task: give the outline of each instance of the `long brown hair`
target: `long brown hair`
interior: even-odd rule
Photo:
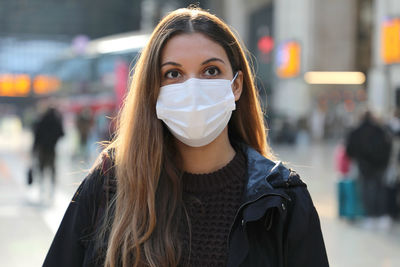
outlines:
[[[177,266],[181,255],[180,243],[177,237],[178,225],[185,215],[182,199],[179,171],[172,159],[176,158],[172,135],[156,116],[156,104],[161,82],[160,61],[162,50],[167,41],[174,36],[184,33],[201,33],[222,46],[227,54],[234,72],[239,70],[243,71],[243,91],[229,123],[229,134],[231,138],[248,145],[268,157],[273,156],[266,141],[266,131],[254,81],[254,76],[239,41],[225,23],[215,16],[198,8],[187,8],[174,11],[165,17],[154,30],[135,67],[130,88],[119,116],[117,135],[110,146],[115,150],[115,164],[117,183],[117,191],[113,204],[113,216],[110,222],[111,228],[105,262],[105,266],[113,267],[117,265],[126,266]]]

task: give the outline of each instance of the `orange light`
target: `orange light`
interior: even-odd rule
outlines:
[[[400,63],[400,18],[394,18],[396,19],[385,20],[382,26],[382,30],[381,43],[382,41],[381,50],[381,54],[383,62],[387,64],[396,63]]]
[[[290,41],[283,44],[278,48],[277,61],[277,75],[281,78],[290,78],[298,76],[300,72],[300,62],[301,49],[300,44],[294,41]]]
[[[33,83],[33,87],[35,94],[48,94],[54,92],[59,89],[60,85],[60,83],[59,79],[49,76],[43,75],[39,75],[37,76],[36,76]]]
[[[0,96],[13,96],[13,76],[10,74],[4,74],[0,75]]]
[[[13,74],[3,74],[1,75],[0,76],[0,96],[11,97],[24,97],[28,95],[30,91],[31,82],[30,79],[29,75],[23,74],[11,75]]]
[[[14,91],[16,96],[26,96],[28,95],[30,91],[31,81],[29,76],[25,74],[21,74],[19,75],[15,75],[14,80]]]

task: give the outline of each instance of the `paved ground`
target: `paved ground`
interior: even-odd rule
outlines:
[[[25,185],[25,179],[26,167],[30,164],[27,154],[30,143],[30,134],[0,134],[0,236],[2,241],[0,244],[1,266],[12,267],[30,267],[41,266],[42,262],[67,205],[77,186],[84,176],[89,165],[77,160],[71,160],[70,155],[72,150],[71,141],[73,137],[69,136],[59,145],[58,150],[63,153],[57,163],[59,170],[60,183],[55,192],[55,201],[53,205],[44,204],[39,199],[46,200],[46,196],[41,195],[37,183],[30,187]],[[389,232],[375,232],[364,229],[357,224],[351,224],[337,218],[335,193],[336,183],[336,175],[333,170],[332,163],[333,144],[315,144],[311,146],[299,148],[280,146],[274,148],[278,156],[299,173],[307,184],[321,218],[321,222],[331,266],[346,267],[400,267],[400,227],[397,223]]]

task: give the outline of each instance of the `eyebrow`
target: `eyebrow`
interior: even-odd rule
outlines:
[[[218,61],[223,63],[224,65],[225,63],[222,59],[214,57],[209,59],[208,59],[201,63],[201,65],[204,65],[209,63],[213,61]],[[171,65],[175,66],[182,67],[182,65],[178,63],[171,61],[167,61],[169,62],[166,62],[162,64],[161,63],[161,67],[165,66],[166,65]]]
[[[225,63],[222,59],[214,57],[212,58],[211,58],[203,62],[201,65],[204,65],[213,61],[218,61],[223,63],[224,65]]]
[[[166,65],[170,65],[182,67],[182,65],[175,62],[169,61],[164,63],[160,66],[162,67]]]

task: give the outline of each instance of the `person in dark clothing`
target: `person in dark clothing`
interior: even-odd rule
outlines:
[[[360,124],[354,129],[349,132],[346,143],[346,151],[349,157],[355,160],[359,171],[359,178],[361,185],[361,194],[366,216],[372,218],[380,217],[386,214],[386,205],[384,181],[384,176],[388,165],[391,152],[392,141],[390,136],[383,126],[379,124],[370,112],[366,112],[363,116]]]
[[[76,127],[78,131],[79,135],[79,154],[85,158],[89,157],[88,156],[88,141],[91,129],[92,129],[93,124],[93,120],[92,111],[88,108],[83,108],[76,116]]]
[[[49,169],[51,174],[52,190],[53,192],[56,181],[56,168],[55,164],[56,156],[56,150],[55,152],[56,145],[60,138],[64,135],[64,131],[62,123],[62,118],[60,113],[54,108],[50,106],[45,112],[35,123],[33,129],[33,134],[34,138],[33,145],[33,153],[37,158],[38,165],[40,172],[40,178],[42,179],[44,175],[46,169]]]
[[[392,117],[388,121],[387,126],[392,137],[392,150],[389,162],[388,169],[386,177],[386,190],[388,206],[388,212],[390,216],[394,219],[399,219],[400,215],[400,110],[398,107],[394,112]]]
[[[165,17],[155,29],[136,65],[130,88],[118,121],[119,125],[115,138],[109,147],[103,151],[93,169],[81,184],[71,202],[49,250],[43,266],[152,266],[222,266],[325,267],[329,265],[317,212],[306,187],[297,174],[276,160],[267,142],[265,127],[252,73],[240,42],[225,23],[213,15],[198,8],[177,9]]]

